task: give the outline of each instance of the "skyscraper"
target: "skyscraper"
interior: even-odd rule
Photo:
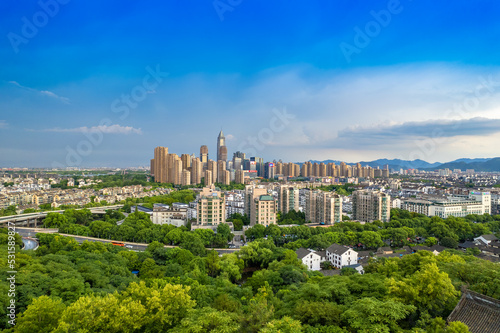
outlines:
[[[327,225],[332,225],[335,223],[342,221],[342,198],[338,194],[331,192],[326,192],[319,190],[309,190],[306,194],[306,204],[305,209],[306,221],[310,221],[313,223],[323,223]]]
[[[390,222],[390,197],[388,194],[374,190],[358,190],[353,192],[352,197],[352,208],[353,218],[358,221],[371,222],[375,220],[379,220],[383,222]]]
[[[221,130],[218,136],[217,141],[217,161],[222,160],[226,161],[227,159],[227,148],[225,148],[225,158],[223,159],[221,155],[221,147],[225,147],[225,138],[223,133],[222,130]]]
[[[206,165],[208,161],[208,147],[206,145],[202,145],[200,148],[200,160],[203,165],[204,168],[206,168]]]
[[[219,157],[218,161],[221,161],[226,162],[227,160],[227,147],[225,146],[221,146],[219,150]]]
[[[203,165],[200,160],[201,159],[195,158],[192,160],[191,169],[191,184],[195,185],[201,183]]]
[[[167,147],[156,147],[154,150],[154,159],[153,164],[154,166],[152,171],[156,182],[165,183],[167,182],[168,167],[167,163],[168,149]]]

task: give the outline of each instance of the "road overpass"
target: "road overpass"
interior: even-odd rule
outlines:
[[[38,233],[57,233],[57,229],[34,228],[30,228],[16,227],[16,232],[24,237],[34,237]],[[81,236],[68,234],[60,234],[60,235],[73,238],[80,244],[84,242],[85,240],[95,242],[99,242],[107,244],[112,242],[116,240],[113,240],[91,237]],[[139,243],[122,241],[123,244],[131,246],[129,248],[135,251],[145,251],[148,245],[149,244],[143,243]],[[220,255],[222,254],[233,253],[240,250],[238,248],[234,249],[219,249],[215,249]],[[179,246],[168,245],[164,245],[165,248],[175,248]],[[211,250],[210,248],[206,250]]]
[[[16,225],[21,225],[37,227],[40,222],[46,217],[48,213],[63,213],[65,210],[53,210],[51,211],[46,211],[15,215],[7,216],[0,217],[0,226],[5,226],[10,223],[14,223]],[[92,214],[105,214],[105,210],[114,210],[119,209],[123,207],[123,205],[119,204],[118,205],[102,206],[98,207],[84,208],[79,208],[75,210],[86,209],[90,210]]]

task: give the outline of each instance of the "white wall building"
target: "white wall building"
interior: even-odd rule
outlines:
[[[179,204],[174,203],[171,207],[167,205],[159,204],[155,204],[153,208],[152,221],[155,224],[161,224],[159,225],[167,224],[171,224],[179,227],[187,224],[187,218],[188,204]]]
[[[344,267],[344,266],[348,266],[353,265],[358,263],[358,253],[350,248],[337,244],[333,244],[326,249],[326,256],[327,260],[331,262],[333,266],[340,269]]]
[[[303,248],[300,248],[296,251],[298,259],[302,261],[303,264],[307,266],[308,270],[317,271],[321,270],[320,264],[322,260],[322,256],[315,252],[315,251]]]

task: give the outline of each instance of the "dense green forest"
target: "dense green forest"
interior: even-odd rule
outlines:
[[[396,258],[371,258],[363,276],[348,269],[341,271],[341,275],[325,276],[321,273],[308,271],[294,252],[299,247],[323,249],[334,243],[349,245],[362,249],[375,249],[389,243],[395,248],[416,242],[417,237],[425,237],[427,246],[444,242],[449,246],[485,233],[498,233],[500,229],[500,216],[470,215],[464,218],[431,218],[401,210],[393,210],[390,223],[372,223],[342,222],[328,228],[255,226],[246,231],[247,240],[252,241],[235,253],[220,256],[208,247],[225,246],[232,235],[227,225],[221,225],[215,234],[212,230],[190,230],[185,227],[161,226],[152,224],[147,214],[137,212],[124,217],[123,212],[109,211],[103,216],[93,216],[89,210],[71,210],[49,214],[43,223],[48,227],[57,227],[63,232],[123,240],[145,241],[150,244],[145,252],[137,252],[109,244],[86,242],[80,245],[71,238],[55,234],[38,234],[40,245],[36,251],[21,251],[18,236],[16,256],[16,295],[17,325],[13,328],[8,325],[5,313],[8,301],[6,228],[0,236],[2,271],[0,301],[2,308],[1,328],[9,332],[324,332],[469,332],[462,323],[445,324],[445,319],[459,300],[461,286],[467,285],[471,290],[500,299],[500,266],[473,256],[471,252],[449,249],[436,256],[426,250]],[[149,198],[150,203],[190,202],[193,191],[178,191],[170,195]],[[299,214],[287,214],[279,219],[297,221],[304,217]],[[235,215],[234,219],[247,223],[246,217]],[[168,249],[165,244],[179,246]]]
[[[436,256],[426,250],[399,258],[376,260],[366,267],[366,275],[350,274],[326,277],[320,273],[307,271],[298,259],[294,251],[276,246],[273,241],[261,239],[250,243],[237,253],[220,256],[213,250],[200,253],[182,248],[166,248],[159,242],[151,242],[146,252],[134,252],[117,246],[86,242],[80,245],[70,238],[52,234],[39,234],[40,248],[36,251],[21,251],[18,247],[16,257],[17,282],[16,289],[17,325],[4,331],[10,332],[282,332],[469,332],[462,323],[454,323],[446,328],[444,320],[458,301],[460,287],[466,283],[470,289],[500,299],[500,266],[458,251],[446,251]],[[6,256],[2,255],[1,313],[1,329],[9,327],[6,320],[7,290]],[[6,251],[5,239],[0,238],[2,254]],[[133,275],[131,270],[139,270],[138,276]]]

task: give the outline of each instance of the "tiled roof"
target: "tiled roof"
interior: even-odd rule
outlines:
[[[474,243],[470,241],[466,241],[457,245],[461,248],[473,248],[478,246]]]
[[[297,257],[298,259],[302,259],[303,258],[311,253],[312,252],[304,248],[300,248],[296,250]]]
[[[349,250],[351,250],[350,249],[335,243],[328,247],[326,251],[330,253],[334,253],[338,255],[341,255]]]
[[[498,240],[496,236],[492,234],[488,234],[484,235],[481,235],[481,237],[487,240],[494,241]]]
[[[448,322],[454,321],[458,321],[462,322],[468,326],[471,333],[498,333],[500,329],[500,300],[495,299],[469,290],[465,290],[459,302],[447,319]]]

